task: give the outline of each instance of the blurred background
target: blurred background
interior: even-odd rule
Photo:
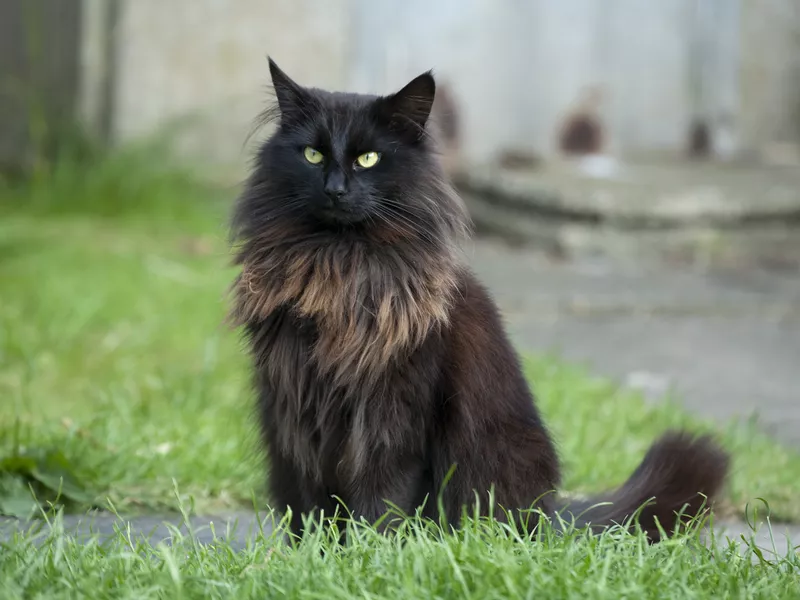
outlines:
[[[665,254],[677,259],[701,253],[779,263],[798,261],[797,235],[775,227],[784,217],[797,219],[796,169],[800,163],[800,10],[796,0],[564,0],[501,1],[471,0],[409,1],[390,4],[352,0],[278,2],[265,0],[29,0],[6,0],[0,4],[0,67],[8,75],[0,109],[0,156],[5,163],[26,164],[41,145],[43,123],[76,119],[96,138],[113,145],[170,131],[172,144],[181,155],[231,180],[241,177],[248,155],[242,145],[266,99],[268,53],[299,82],[326,88],[387,94],[421,71],[434,68],[441,86],[437,111],[447,119],[447,164],[465,191],[490,192],[491,200],[468,194],[479,227],[562,251]],[[719,241],[715,227],[751,221],[752,237],[735,232]],[[595,225],[617,223],[602,233]],[[622,228],[632,235],[612,235]]]
[[[787,443],[800,445],[800,33],[799,0],[455,0],[386,2],[345,0],[0,0],[0,157],[5,225],[0,224],[0,306],[9,335],[5,358],[36,360],[47,354],[47,331],[71,302],[85,302],[95,289],[98,308],[114,297],[119,313],[85,313],[68,332],[53,332],[54,340],[94,326],[97,335],[79,342],[94,351],[98,338],[118,348],[150,348],[154,361],[201,361],[189,348],[208,342],[197,332],[214,328],[224,312],[220,297],[231,273],[225,273],[224,214],[247,168],[254,141],[245,142],[269,97],[268,54],[301,85],[388,94],[421,72],[433,68],[439,84],[434,115],[442,124],[443,161],[469,206],[478,234],[468,256],[497,296],[514,339],[524,352],[553,352],[610,377],[653,401],[672,395],[694,414],[719,419],[758,414],[759,426]],[[84,381],[51,379],[54,389],[86,386],[92,368],[82,364]],[[3,380],[14,391],[24,362],[10,363]],[[210,194],[218,201],[211,210],[185,207]],[[49,391],[25,386],[25,403]],[[156,453],[177,442],[152,439]],[[107,374],[127,367],[101,361]],[[131,264],[109,266],[128,251]],[[17,324],[24,316],[32,326],[23,334]],[[200,299],[219,308],[203,312]],[[107,220],[79,220],[90,213]]]

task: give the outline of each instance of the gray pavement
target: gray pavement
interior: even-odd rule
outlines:
[[[706,273],[585,261],[558,264],[532,251],[513,250],[499,243],[479,241],[467,253],[479,276],[492,290],[505,315],[507,329],[521,350],[554,353],[644,392],[648,397],[659,398],[666,391],[675,391],[675,398],[695,414],[722,420],[755,416],[762,427],[782,442],[800,447],[800,275],[747,271],[721,271]]]

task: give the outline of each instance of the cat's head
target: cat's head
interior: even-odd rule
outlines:
[[[430,71],[419,75],[397,92],[387,96],[377,96],[332,92],[302,86],[291,79],[270,58],[269,65],[277,102],[269,114],[278,123],[275,132],[260,150],[245,203],[252,235],[255,215],[263,225],[281,223],[308,231],[360,235],[387,241],[409,239],[424,242],[436,236],[449,236],[464,231],[466,218],[462,203],[444,177],[430,132],[429,118],[435,95],[435,81]]]

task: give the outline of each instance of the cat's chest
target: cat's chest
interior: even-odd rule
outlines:
[[[359,378],[355,372],[346,375],[344,384],[335,380],[335,375],[320,368],[314,359],[314,348],[320,334],[312,321],[297,318],[286,312],[281,311],[251,328],[250,334],[264,397],[266,416],[270,423],[272,442],[304,471],[315,477],[321,477],[330,461],[343,464],[354,473],[366,467],[367,457],[377,452],[387,451],[394,452],[403,446],[421,450],[427,426],[427,413],[432,407],[436,362],[427,346],[403,360],[388,363],[377,378]]]
[[[394,364],[423,345],[431,334],[439,332],[448,323],[457,273],[446,259],[432,264],[391,253],[387,250],[370,251],[362,245],[332,244],[315,252],[291,251],[286,255],[268,254],[257,264],[247,265],[238,280],[236,318],[243,322],[278,323],[263,341],[260,353],[264,363],[277,369],[292,361],[292,367],[303,373],[311,373],[299,360],[311,364],[320,375],[336,387],[362,391],[381,377],[387,365]],[[296,323],[290,325],[285,317],[290,311]],[[309,333],[304,323],[313,323]]]
[[[288,401],[298,400],[303,406],[309,402],[302,402],[299,397],[319,393],[319,389],[325,385],[324,377],[314,359],[314,347],[319,337],[318,329],[311,319],[295,317],[288,309],[278,309],[266,319],[249,325],[250,340],[257,368],[262,376],[266,377],[276,396]]]

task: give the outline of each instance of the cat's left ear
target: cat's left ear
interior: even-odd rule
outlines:
[[[435,81],[431,71],[427,71],[412,80],[396,93],[379,100],[379,110],[389,121],[392,128],[408,135],[415,140],[421,139],[425,133],[425,127],[431,112],[435,95]]]

